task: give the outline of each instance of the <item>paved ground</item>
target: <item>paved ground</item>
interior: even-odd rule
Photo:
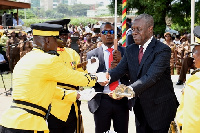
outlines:
[[[85,133],[94,133],[94,127],[95,129],[94,124],[93,115],[89,112],[87,104],[87,102],[83,102],[81,106],[82,113],[83,117],[83,121],[85,130]],[[0,96],[0,118],[1,120],[2,113],[10,106],[12,99],[10,95],[9,96],[5,96],[5,94],[1,95]],[[176,95],[179,101],[181,93],[181,89],[183,88],[183,85],[177,86],[176,83],[178,79],[178,75],[174,75],[173,74],[172,79],[174,86]],[[134,114],[133,112],[130,112],[129,123],[129,133],[135,133],[135,129]],[[5,91],[4,90],[4,89],[0,88],[0,93]],[[2,84],[2,82],[0,79],[0,84]],[[111,131],[113,131],[113,128],[111,128]],[[188,78],[188,75],[187,76]]]

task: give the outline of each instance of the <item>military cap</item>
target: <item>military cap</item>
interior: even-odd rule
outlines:
[[[200,26],[196,26],[193,31],[195,37],[195,42],[198,43],[198,45],[200,45]],[[196,45],[197,45],[197,44]]]
[[[62,20],[57,20],[47,21],[44,23],[54,24],[58,24],[63,26],[63,30],[61,32],[60,30],[60,35],[65,34],[66,34],[70,33],[68,29],[68,26],[67,25],[70,21],[70,19],[60,19]]]
[[[31,27],[32,30],[33,28],[33,35],[44,36],[57,36],[59,35],[59,31],[63,29],[63,26],[61,25],[56,24],[42,23],[35,23],[37,24],[32,24]]]

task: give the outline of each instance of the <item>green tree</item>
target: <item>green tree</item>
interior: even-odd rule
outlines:
[[[155,25],[154,26],[154,30],[155,34],[159,34],[164,33],[166,26],[165,17],[170,9],[171,4],[172,0],[127,0],[127,11],[134,8],[138,9],[137,15],[138,14],[145,13],[149,14],[153,16]],[[121,14],[122,12],[122,0],[118,0],[118,14]],[[112,12],[113,12],[114,8],[113,10],[114,4],[114,0],[112,0],[111,5],[109,6]]]
[[[195,21],[196,25],[200,25],[200,7],[199,9],[200,5],[200,0],[199,1],[195,3]]]
[[[57,9],[57,12],[63,14],[65,16],[69,14],[68,5],[64,4],[59,4],[56,9]]]
[[[72,5],[71,8],[71,13],[72,11],[73,15],[78,16],[87,16],[87,10],[91,9],[90,8],[90,6],[89,5],[81,4],[75,4],[77,5]]]
[[[45,13],[46,17],[49,18],[56,18],[57,12],[54,10],[47,10]]]
[[[191,0],[146,0],[127,0],[127,11],[128,11],[133,8],[139,9],[138,10],[137,14],[146,13],[152,15],[154,19],[155,23],[155,29],[154,27],[155,34],[159,33],[164,33],[166,26],[165,18],[168,17],[170,17],[173,24],[174,25],[176,25],[176,30],[178,29],[182,31],[185,30],[185,31],[190,29],[190,21],[191,15],[190,17],[191,11]],[[200,18],[200,11],[199,6],[200,8],[200,1],[197,1],[195,5],[196,5],[196,15],[195,19],[197,24],[199,24]],[[121,14],[122,12],[122,0],[118,0],[118,14]],[[111,5],[109,6],[112,12],[114,11],[114,0],[111,0]]]
[[[32,9],[20,9],[19,8],[18,13],[19,18],[24,19],[25,19],[25,15],[26,15],[26,19],[36,18],[35,17],[37,16],[30,10]],[[18,12],[16,10],[15,9],[14,13]]]
[[[188,31],[190,32],[191,25],[190,27],[191,21],[191,0],[181,0],[177,2],[175,2],[171,5],[171,9],[168,13],[168,16],[172,18],[172,20],[173,24],[177,25],[178,29],[175,28],[175,30],[179,30],[182,33]]]

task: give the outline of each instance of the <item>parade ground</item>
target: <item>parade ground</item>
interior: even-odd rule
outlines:
[[[81,105],[81,109],[82,113],[84,126],[85,132],[86,133],[94,133],[95,131],[95,126],[93,116],[93,114],[89,112],[87,102],[85,101],[83,101]],[[6,96],[5,93],[1,95],[0,96],[0,118],[1,120],[2,113],[7,109],[8,109],[11,104],[12,100],[12,97],[10,95]],[[180,101],[181,91],[184,86],[182,85],[176,85],[176,83],[178,80],[178,75],[172,75],[172,79],[175,90],[176,95],[178,99]],[[129,119],[129,133],[136,133],[135,128],[134,114],[131,110],[130,112]],[[3,83],[1,78],[0,83],[0,93],[4,92],[5,90],[2,86]],[[113,131],[113,128],[111,128],[111,131]],[[10,83],[9,81],[5,81],[5,82],[9,82]],[[188,74],[187,77],[189,76]]]

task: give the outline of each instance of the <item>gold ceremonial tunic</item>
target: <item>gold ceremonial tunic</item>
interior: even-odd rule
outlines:
[[[200,87],[199,89],[200,81],[200,72],[198,72],[193,75],[186,81],[186,85],[184,89],[184,93],[182,94],[181,101],[179,107],[177,111],[176,118],[177,121],[180,126],[182,125],[182,133],[198,133],[200,130],[200,93]]]
[[[75,105],[75,109],[77,118],[78,118],[78,108],[76,102],[77,92],[75,91],[75,87],[80,86],[82,85],[79,85],[84,83],[79,83],[83,81],[81,80],[75,80],[77,81],[75,86],[74,87],[69,84],[67,85],[59,85],[58,83],[58,87],[64,88],[68,90],[65,90],[65,95],[66,95],[64,99],[61,97],[55,95],[52,102],[51,114],[52,114],[59,119],[63,121],[67,121],[69,113],[70,113],[71,107],[73,103]],[[80,61],[80,57],[76,51],[70,48],[58,48],[57,51],[60,54],[59,57],[64,63],[67,67],[74,70],[83,71],[83,69],[79,68],[78,70],[76,67],[78,63],[79,65]],[[72,75],[78,79],[81,78],[76,75]],[[83,82],[86,84],[83,86],[87,86],[87,82]]]
[[[27,53],[24,57],[22,57],[15,67],[13,74],[13,92],[12,96],[14,100],[25,101],[29,103],[35,104],[46,109],[47,110],[51,102],[54,95],[61,96],[65,99],[65,94],[63,90],[56,87],[58,82],[74,85],[78,82],[83,86],[87,84],[89,86],[93,86],[96,81],[87,74],[73,70],[65,66],[62,60],[58,56],[45,53],[41,50],[34,48],[31,52]],[[44,131],[48,132],[48,127],[44,118],[27,112],[23,108],[25,108],[45,115],[45,113],[40,110],[33,107],[27,107],[24,105],[17,105],[13,102],[12,106],[22,107],[22,108],[10,108],[2,115],[1,125],[8,128],[20,129],[25,130],[31,130]]]

